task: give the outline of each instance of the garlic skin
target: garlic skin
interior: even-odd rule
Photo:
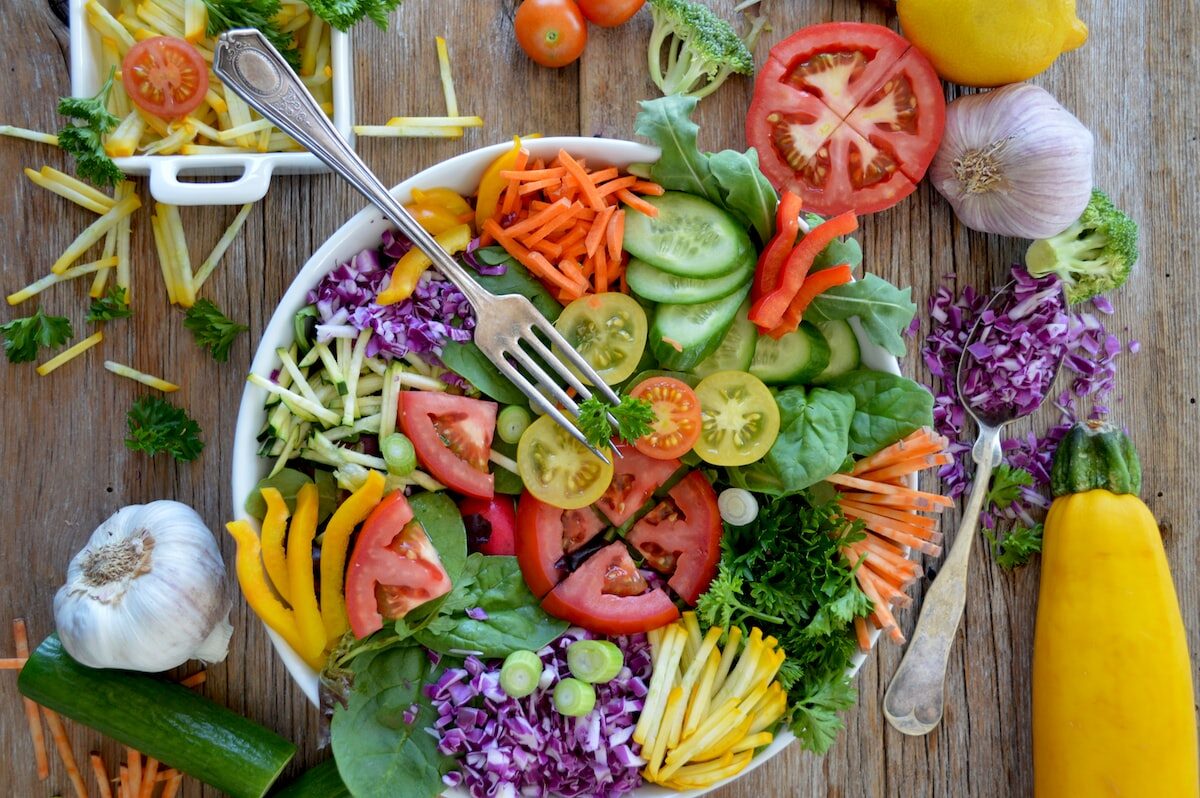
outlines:
[[[182,503],[166,500],[124,507],[97,528],[86,545],[70,562],[66,584],[55,593],[54,610],[58,634],[69,655],[89,667],[155,672],[172,669],[193,658],[213,663],[225,659],[232,630],[228,617],[232,602],[225,583],[225,567],[213,535],[196,512]]]
[[[993,91],[959,97],[947,106],[943,139],[928,172],[933,186],[945,197],[962,223],[975,230],[1018,238],[1042,239],[1063,231],[1080,216],[1087,205],[1093,185],[1093,133],[1043,89],[1024,83],[1008,85]]]

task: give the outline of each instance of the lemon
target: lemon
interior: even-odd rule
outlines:
[[[961,85],[987,87],[1022,81],[1046,70],[1061,53],[1078,48],[1087,40],[1087,27],[1076,15],[1075,0],[898,0],[897,11],[904,35],[928,57],[941,77]]]

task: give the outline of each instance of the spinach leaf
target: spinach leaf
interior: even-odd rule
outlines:
[[[760,170],[757,152],[752,147],[743,154],[734,150],[724,150],[708,156],[709,167],[713,176],[721,187],[724,206],[753,226],[762,242],[768,241],[774,233],[776,207],[778,203],[778,196],[774,188]]]
[[[467,559],[467,542],[465,529],[460,512],[452,499],[443,492],[425,492],[413,495],[408,500],[414,516],[421,525],[437,550],[441,562],[452,582],[456,581],[462,573]]]
[[[338,489],[331,472],[318,468],[314,473],[315,479],[311,479],[305,474],[292,468],[283,468],[274,475],[260,480],[245,502],[244,509],[252,517],[262,520],[267,512],[266,503],[261,494],[262,488],[273,487],[279,491],[289,510],[294,513],[297,494],[304,485],[315,481],[318,489],[318,523],[322,522],[331,515],[338,505]]]
[[[849,394],[854,398],[855,410],[849,431],[849,452],[863,457],[874,453],[924,426],[932,426],[933,397],[926,388],[907,378],[887,373],[867,370],[859,370],[842,375],[829,382],[825,387]]]
[[[635,120],[635,133],[651,140],[661,149],[660,159],[649,166],[649,177],[667,189],[683,191],[703,197],[716,204],[721,204],[722,196],[718,182],[711,172],[708,159],[697,147],[698,127],[690,118],[698,99],[677,94],[639,102],[641,109]]]
[[[844,320],[857,316],[869,338],[895,356],[900,357],[905,354],[905,344],[902,335],[916,314],[916,306],[911,299],[911,288],[900,289],[874,274],[867,274],[863,279],[831,288],[815,298],[806,311],[805,318],[810,321]]]
[[[850,265],[852,270],[857,268],[862,262],[862,252],[860,243],[854,238],[847,237],[843,238],[836,238],[832,241],[818,254],[810,268],[810,272],[830,268],[837,265],[844,264]]]
[[[401,644],[381,650],[364,653],[353,661],[354,678],[347,705],[335,707],[331,727],[331,742],[339,773],[351,793],[359,798],[433,798],[443,790],[442,775],[454,768],[456,760],[439,754],[436,740],[423,730],[436,722],[437,714],[423,692],[423,685],[434,678],[433,667],[425,651],[418,646]],[[414,708],[418,711],[412,723],[405,722],[404,715]]]
[[[545,614],[526,585],[515,557],[503,556],[480,557],[473,592],[460,597],[456,604],[471,598],[467,605],[437,619],[424,628],[416,631],[413,637],[422,645],[438,652],[479,651],[485,657],[504,657],[516,650],[537,650],[561,635],[570,624]],[[465,609],[475,606],[486,614],[483,620],[475,620],[466,616]]]
[[[483,287],[497,295],[517,294],[527,297],[544,316],[552,322],[560,315],[563,307],[538,280],[531,275],[526,268],[500,247],[489,247],[476,250],[475,256],[488,265],[506,265],[504,274],[494,275],[472,274]]]
[[[728,470],[730,480],[735,486],[772,495],[788,495],[813,485],[838,470],[848,453],[848,436],[855,405],[853,396],[824,388],[793,387],[776,395],[781,417],[780,431],[777,439],[763,459],[752,465]]]
[[[504,404],[527,404],[528,400],[522,392],[506,378],[472,341],[462,342],[447,340],[443,344],[440,356],[446,367],[465,379],[473,386],[488,397]]]

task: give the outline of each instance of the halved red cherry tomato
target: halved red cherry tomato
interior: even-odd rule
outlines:
[[[193,45],[184,39],[166,36],[143,39],[128,50],[122,62],[121,72],[123,85],[131,100],[144,110],[164,119],[175,119],[186,115],[199,106],[209,89],[208,65]]]
[[[654,492],[665,483],[681,465],[677,459],[654,459],[625,444],[618,444],[617,449],[621,456],[613,458],[614,473],[608,488],[594,506],[615,526],[621,526],[648,501]]]
[[[595,537],[605,526],[603,519],[590,507],[564,510],[541,501],[526,490],[519,499],[516,520],[517,527],[515,544],[516,554],[525,582],[535,596],[541,598],[566,577],[569,571],[561,565],[564,555],[578,550]]]
[[[413,444],[419,462],[431,472],[432,476],[453,490],[471,496],[490,499],[494,494],[493,478],[487,469],[498,406],[493,402],[429,391],[401,391],[398,411],[401,427]]]
[[[899,35],[880,25],[840,22],[805,27],[772,48],[767,63],[759,73],[747,118],[747,140],[758,152],[763,172],[778,189],[791,189],[801,196],[805,209],[829,216],[853,210],[860,214],[886,209],[916,189],[940,143],[945,120],[945,101],[937,74],[925,56]]]
[[[362,638],[382,628],[384,619],[403,618],[413,608],[450,591],[451,583],[436,550],[420,523],[414,520],[412,511],[402,492],[396,491],[387,496],[367,517],[353,550],[347,570],[345,594],[350,625],[355,637]]]
[[[624,545],[619,541],[608,545],[595,553],[544,598],[542,606],[546,612],[600,634],[628,634],[650,630],[672,622],[679,617],[679,611],[661,588],[649,589]]]
[[[671,574],[668,584],[679,596],[690,604],[694,604],[714,577],[720,557],[720,541],[723,530],[715,491],[702,473],[694,471],[668,491],[668,497],[635,524],[627,539],[645,557],[648,564],[660,573]]]
[[[700,404],[693,389],[685,383],[675,378],[659,376],[649,378],[641,382],[630,392],[630,396],[648,401],[654,410],[655,417],[651,433],[638,439],[635,443],[637,450],[652,458],[667,460],[680,457],[692,449],[701,432],[701,411]]]
[[[490,499],[471,497],[465,499],[459,504],[459,509],[462,514],[471,549],[487,555],[516,555],[515,539],[516,515],[512,498],[505,495],[496,495]]]

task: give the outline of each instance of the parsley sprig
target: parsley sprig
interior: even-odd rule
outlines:
[[[71,118],[80,124],[69,124],[58,132],[58,146],[76,159],[76,171],[82,177],[100,186],[113,186],[124,178],[124,174],[115,164],[104,149],[103,136],[118,125],[120,120],[107,110],[107,99],[112,87],[115,73],[115,66],[98,93],[90,98],[63,97],[59,100],[58,113]]]
[[[112,286],[104,296],[93,299],[86,316],[86,321],[90,323],[100,323],[122,318],[128,318],[133,314],[129,305],[125,288],[121,286]]]
[[[281,0],[203,0],[208,12],[207,35],[214,37],[228,30],[242,28],[254,28],[260,31],[283,56],[294,69],[299,69],[300,57],[293,34],[284,32],[275,20],[281,9]]]
[[[130,437],[125,440],[126,446],[133,451],[142,451],[152,456],[164,451],[179,461],[190,461],[199,456],[205,445],[200,438],[200,426],[184,410],[157,396],[146,396],[136,401],[127,413],[127,427]]]
[[[614,433],[609,417],[610,412],[619,424],[615,436],[630,443],[650,433],[655,417],[652,405],[645,400],[627,396],[622,397],[620,404],[615,407],[593,396],[579,403],[578,427],[590,443],[598,449],[608,448]]]
[[[388,14],[400,5],[401,0],[308,0],[308,4],[313,11],[331,25],[341,31],[346,31],[365,17],[369,18],[381,29],[386,30],[388,25]]]
[[[238,334],[249,329],[248,326],[234,322],[229,318],[210,300],[202,298],[186,311],[184,323],[185,328],[192,332],[197,343],[202,347],[208,348],[213,358],[219,362],[226,362],[233,342]]]
[[[996,563],[1005,570],[1011,570],[1026,564],[1034,554],[1042,551],[1043,533],[1043,524],[1039,523],[1031,526],[1015,524],[1002,533],[984,529],[984,535],[989,541]]]
[[[1033,477],[1029,471],[1002,463],[995,470],[984,506],[993,505],[998,509],[1003,509],[1019,499],[1021,494],[1021,487],[1033,486]]]
[[[8,360],[13,363],[32,361],[36,359],[39,347],[57,347],[69,341],[74,335],[69,318],[58,316],[49,316],[39,307],[32,316],[14,319],[0,326],[0,334],[4,339],[4,350]]]

